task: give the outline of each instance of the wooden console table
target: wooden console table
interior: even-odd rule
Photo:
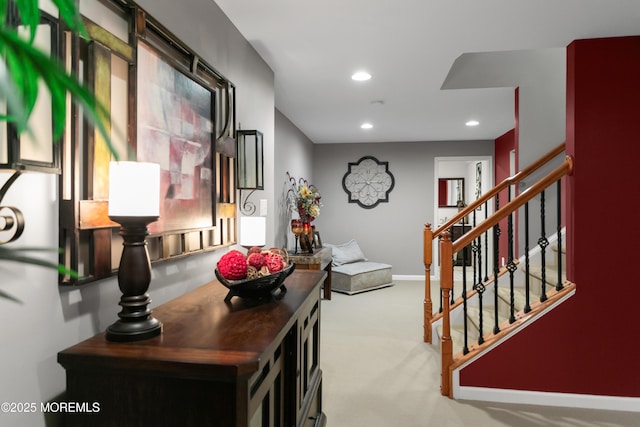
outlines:
[[[129,343],[108,342],[103,332],[59,353],[58,361],[66,369],[67,385],[66,401],[98,403],[99,412],[80,412],[67,414],[66,426],[219,426],[223,427],[248,426],[325,426],[326,418],[322,412],[322,372],[320,368],[320,286],[326,275],[323,271],[295,271],[284,281],[287,290],[282,299],[256,304],[235,297],[228,303],[223,302],[228,290],[216,280],[154,309],[152,314],[163,323],[162,335],[147,340]]]
[[[289,259],[296,264],[296,269],[323,270],[327,272],[327,276],[324,282],[323,291],[325,300],[331,300],[332,284],[331,274],[332,272],[332,249],[329,247],[316,249],[313,254],[303,253],[295,254],[289,253]]]

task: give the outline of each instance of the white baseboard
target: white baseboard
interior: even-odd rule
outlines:
[[[410,280],[414,281],[419,280],[424,281],[425,277],[425,275],[392,275],[392,280]]]
[[[536,405],[606,410],[636,412],[640,412],[640,398],[607,396],[564,393],[538,392],[528,391],[461,386],[457,390],[457,395],[453,395],[455,399],[481,401]]]
[[[640,412],[640,398],[566,393],[529,391],[467,386],[460,386],[460,369],[487,353],[483,353],[452,372],[453,398],[457,400],[467,400],[508,403],[578,408],[636,412]],[[575,294],[575,289],[561,299],[545,309],[540,315],[544,315]],[[539,320],[541,316],[528,323],[524,327],[493,344],[492,348],[507,340],[517,333]]]

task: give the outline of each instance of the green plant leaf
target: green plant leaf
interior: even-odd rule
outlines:
[[[24,54],[20,49],[20,45],[30,46],[27,42],[23,41],[13,30],[4,30],[0,32],[0,48],[4,56],[8,80],[11,87],[16,89],[13,95],[17,96],[17,100],[12,100],[13,105],[9,105],[9,115],[16,124],[19,132],[23,132],[26,128],[28,119],[32,112],[37,98],[37,76],[34,72],[33,68],[24,59]],[[3,97],[7,97],[7,102],[10,94],[2,93]]]
[[[27,55],[21,49],[6,49],[6,60],[9,71],[14,80],[15,86],[19,88],[26,112],[29,116],[34,109],[38,94],[38,76],[35,70],[29,64]]]
[[[5,61],[4,62],[0,56],[0,99],[4,99],[7,105],[7,109],[11,111],[11,115],[6,114],[0,115],[0,120],[13,122],[17,124],[18,128],[25,128],[28,120],[28,116],[24,108],[22,100],[13,81],[9,76]]]
[[[0,0],[0,22],[4,23],[7,19],[7,0]]]
[[[88,89],[73,76],[67,73],[64,66],[57,59],[46,54],[33,45],[41,16],[38,0],[13,0],[23,25],[28,29],[27,41],[19,35],[17,29],[7,26],[10,1],[0,0],[0,100],[6,101],[8,114],[0,114],[0,120],[13,122],[20,134],[28,130],[29,119],[36,103],[39,90],[39,82],[43,81],[51,95],[54,139],[58,140],[63,134],[66,123],[67,96],[80,105],[88,121],[98,129],[116,161],[118,156],[111,142],[111,137],[103,119],[110,117],[110,112],[97,101],[92,91]],[[79,276],[76,272],[67,268],[63,265],[54,263],[25,254],[30,251],[49,251],[53,249],[33,248],[7,248],[0,246],[0,260],[18,262],[55,269],[61,274],[75,278]],[[88,39],[88,35],[77,6],[77,0],[52,0],[58,9],[60,20],[64,21],[72,32]],[[0,297],[18,302],[18,300],[0,289]]]
[[[111,143],[111,137],[102,117],[110,117],[107,109],[96,101],[94,94],[80,83],[72,76],[68,74],[59,61],[50,57],[20,37],[15,32],[1,29],[0,34],[0,48],[5,54],[8,73],[13,81],[14,86],[20,89],[19,94],[21,98],[24,111],[30,115],[34,107],[38,92],[38,79],[42,79],[51,94],[52,99],[54,127],[54,138],[58,139],[63,133],[66,122],[66,93],[70,93],[73,100],[81,105],[88,121],[96,126],[103,137],[117,161],[117,153]],[[18,117],[14,117],[18,130],[22,132],[28,127],[26,122],[18,121]],[[13,108],[10,113],[13,117]]]
[[[35,38],[38,25],[40,21],[40,17],[39,0],[14,0],[15,3],[20,15],[21,21],[29,30],[29,43],[33,43]]]
[[[83,24],[79,9],[76,7],[75,0],[53,0],[53,3],[57,6],[61,19],[68,25],[71,30],[85,38],[89,38],[86,29]]]

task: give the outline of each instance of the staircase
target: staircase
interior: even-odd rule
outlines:
[[[521,257],[518,261],[519,268],[514,274],[513,303],[513,318],[517,319],[522,317],[531,310],[531,306],[540,302],[542,296],[543,270],[540,263],[541,251],[537,249],[530,252],[529,285],[529,295],[527,299],[526,273],[525,256]],[[482,310],[478,301],[479,296],[477,292],[472,292],[467,299],[467,345],[472,348],[478,344],[480,336],[480,312],[482,311],[483,341],[487,340],[492,333],[495,322],[495,304],[494,283],[491,278],[485,283],[486,289],[483,295]],[[565,281],[566,252],[564,246],[560,255],[557,243],[552,243],[547,251],[544,273],[545,288],[544,299],[555,292],[558,280],[558,266],[562,267],[561,282]],[[462,355],[465,341],[464,339],[465,319],[463,302],[461,296],[455,301],[451,310],[451,321],[450,334],[453,345],[454,359]],[[501,330],[510,323],[512,317],[511,306],[510,276],[506,271],[499,277],[498,286],[498,324]],[[438,345],[442,337],[442,317],[432,322],[433,334],[438,339],[434,340],[434,345]],[[457,280],[454,280],[454,289],[462,289],[462,282],[458,274]],[[558,263],[558,256],[563,257]]]
[[[488,191],[433,232],[429,223],[425,224],[424,235],[425,292],[424,309],[424,342],[440,344],[442,376],[441,393],[453,397],[452,373],[507,337],[575,292],[575,285],[565,279],[564,267],[566,263],[562,225],[562,179],[573,171],[573,160],[565,156],[563,162],[530,185],[522,185],[529,176],[544,174],[564,151],[563,143],[532,164]],[[431,292],[431,270],[434,240],[438,242],[440,265],[440,298],[435,298],[441,305],[435,314]],[[454,255],[462,253],[462,266],[470,261],[473,266],[472,274],[462,274],[462,282],[454,280]],[[453,242],[451,238],[453,225],[459,223],[464,218],[471,218],[471,229]],[[516,236],[518,230],[524,234],[519,250]],[[547,223],[555,223],[553,232],[546,234]],[[480,207],[485,214],[484,220],[475,217]],[[500,253],[500,245],[506,243],[508,253]],[[507,258],[506,264],[499,268],[496,261]],[[508,202],[500,201],[501,193],[508,195]],[[518,251],[525,254],[519,259],[513,257]],[[495,211],[488,218],[489,207]],[[472,260],[466,260],[467,252]]]

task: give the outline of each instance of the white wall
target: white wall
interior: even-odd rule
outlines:
[[[435,157],[435,174],[436,178],[464,178],[464,200],[466,205],[476,200],[476,163],[481,163],[481,194],[493,187],[492,158],[488,156],[471,157],[467,156],[459,156],[455,157]],[[450,218],[458,213],[458,207],[438,207],[438,184],[436,179],[434,179],[434,198],[435,214],[434,229],[441,225]]]
[[[481,163],[480,189],[480,196],[494,186],[493,177],[494,164],[492,156],[473,156],[435,157],[435,174],[437,178],[448,177],[465,177],[465,201],[467,205],[477,199],[476,194],[476,164]],[[437,180],[434,180],[434,194],[435,220],[432,229],[435,230],[449,219],[458,213],[458,208],[438,208]],[[433,262],[431,270],[431,276],[440,277],[439,258],[439,242],[436,238],[432,244]],[[474,213],[476,225],[493,213],[493,207],[489,204],[487,213],[484,206],[467,217],[468,223],[472,225]],[[492,253],[492,242],[488,242],[487,255]]]
[[[0,262],[0,288],[20,299],[21,305],[0,298],[0,338],[2,345],[0,356],[0,402],[45,402],[60,395],[65,389],[65,371],[57,362],[58,352],[103,330],[117,319],[119,292],[115,278],[71,289],[58,287],[56,271],[14,263]],[[143,0],[138,3],[237,86],[237,119],[245,129],[254,128],[264,132],[265,150],[265,188],[258,197],[269,199],[269,206],[274,207],[274,119],[275,113],[273,73],[213,2],[176,2],[172,0]],[[23,211],[26,221],[25,234],[12,247],[33,246],[55,248],[58,244],[57,176],[31,173],[20,177],[5,196],[2,205],[15,206]],[[193,256],[179,261],[167,262],[154,266],[150,292],[153,307],[213,279],[215,263],[223,251]],[[0,426],[41,426],[54,424],[56,418],[37,412],[30,414],[0,414]],[[82,1],[81,11],[97,21],[106,19],[107,15],[93,11],[96,2]],[[274,209],[269,216],[268,242],[273,240]],[[44,255],[50,262],[57,262],[57,252],[50,252]],[[0,176],[0,186],[11,174],[3,172]]]

